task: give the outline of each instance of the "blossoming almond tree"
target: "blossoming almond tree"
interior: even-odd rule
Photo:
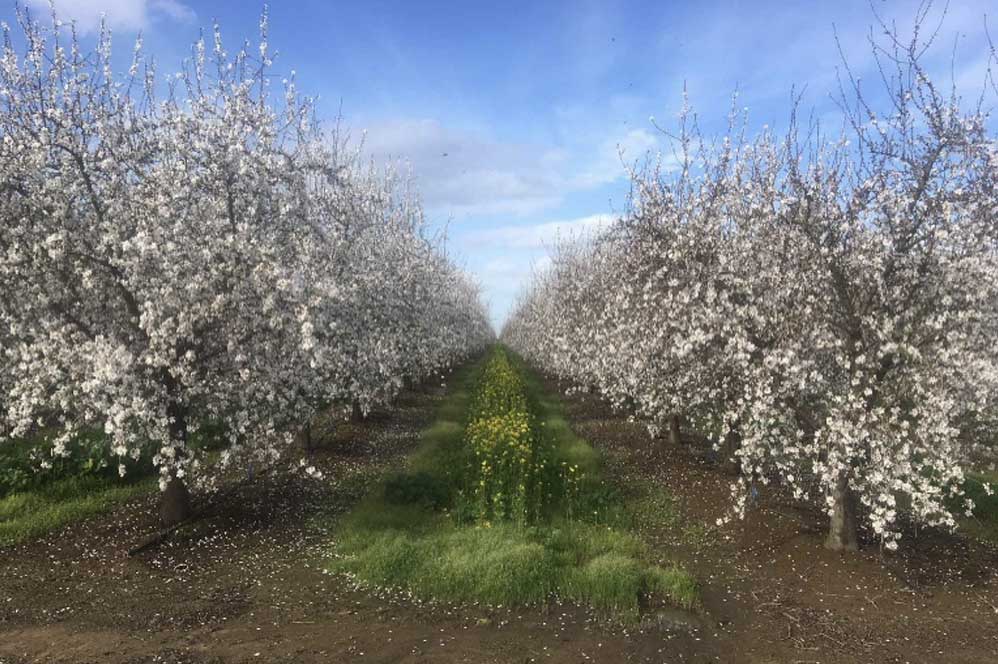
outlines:
[[[635,206],[596,246],[556,254],[553,268],[523,300],[503,333],[507,342],[546,368],[597,386],[618,405],[629,398],[654,427],[667,426],[679,412],[708,434],[742,469],[733,487],[737,512],[743,512],[751,483],[780,479],[798,498],[817,497],[830,517],[829,547],[856,548],[859,509],[873,533],[892,549],[900,538],[899,513],[928,524],[954,526],[950,505],[962,495],[963,470],[974,444],[969,434],[994,421],[998,364],[987,348],[995,340],[995,303],[998,292],[998,243],[995,146],[982,105],[964,112],[958,95],[941,93],[925,74],[918,39],[903,44],[890,30],[888,44],[877,51],[884,65],[889,115],[878,116],[857,86],[846,109],[852,140],[825,141],[815,127],[801,140],[795,126],[782,142],[765,133],[750,142],[734,131],[716,144],[683,130],[678,137],[678,170],[650,168],[634,174]]]
[[[310,101],[299,97],[291,80],[278,104],[270,90],[265,16],[258,49],[226,53],[216,26],[212,45],[199,40],[183,73],[168,80],[166,100],[156,102],[157,76],[136,45],[134,63],[124,79],[113,75],[110,36],[102,29],[95,52],[87,54],[56,20],[49,29],[19,14],[27,51],[19,57],[7,25],[0,71],[0,303],[4,438],[19,437],[41,427],[54,431],[55,454],[83,429],[102,428],[115,455],[138,457],[143,446],[153,445],[164,491],[163,521],[170,525],[190,515],[187,479],[200,468],[189,437],[207,423],[221,424],[233,452],[273,462],[292,441],[294,428],[346,392],[327,387],[331,368],[353,348],[374,353],[411,333],[412,324],[387,332],[368,318],[369,327],[345,329],[353,313],[341,304],[354,292],[373,294],[392,288],[400,273],[388,261],[400,250],[436,281],[415,309],[403,309],[414,290],[396,289],[383,303],[385,315],[420,324],[423,345],[409,346],[423,361],[410,368],[399,362],[351,365],[349,380],[367,385],[390,382],[378,399],[398,388],[398,372],[424,373],[488,342],[490,331],[471,285],[458,295],[435,288],[440,281],[465,281],[409,226],[394,227],[389,217],[400,212],[400,201],[379,196],[383,183],[359,175],[317,130]],[[361,258],[357,248],[367,236],[387,238],[382,254]],[[423,339],[438,332],[461,341],[442,351]],[[463,318],[440,319],[432,312],[443,302],[462,309]],[[437,328],[470,322],[459,330]]]
[[[945,95],[931,82],[920,61],[918,40],[903,45],[895,36],[881,53],[894,68],[887,91],[893,111],[879,118],[856,86],[855,110],[848,114],[858,144],[852,154],[842,145],[801,173],[792,159],[788,169],[790,192],[776,230],[794,237],[795,278],[814,299],[792,317],[819,334],[809,350],[819,363],[805,383],[816,425],[811,433],[799,428],[796,437],[805,444],[784,446],[783,454],[808,458],[822,484],[832,519],[830,547],[856,547],[853,506],[858,499],[867,513],[872,530],[891,547],[896,546],[898,496],[908,497],[911,517],[935,525],[955,525],[944,498],[960,496],[968,449],[960,435],[961,423],[993,406],[998,365],[984,346],[995,331],[993,305],[998,289],[998,193],[994,163],[995,141],[986,131],[987,118],[980,106],[965,113],[955,92]],[[746,457],[761,461],[764,451],[748,447]]]

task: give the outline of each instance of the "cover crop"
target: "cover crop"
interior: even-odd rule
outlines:
[[[474,457],[470,474],[475,513],[481,523],[490,524],[492,520],[509,520],[522,525],[536,522],[556,489],[567,490],[560,495],[570,495],[569,485],[574,484],[578,468],[566,464],[558,465],[550,437],[545,435],[529,402],[523,377],[502,349],[497,349],[487,364],[471,400],[464,441],[473,449]]]

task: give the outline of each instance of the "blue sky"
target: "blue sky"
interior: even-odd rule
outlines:
[[[669,2],[416,2],[328,2],[308,0],[270,3],[270,45],[279,51],[278,71],[296,70],[301,91],[320,96],[319,115],[331,122],[339,112],[356,141],[366,130],[365,152],[377,160],[396,158],[410,161],[433,225],[447,225],[450,251],[480,280],[498,326],[533,268],[544,266],[545,249],[558,237],[594,229],[626,206],[627,180],[623,162],[668,146],[649,118],[670,128],[679,110],[684,82],[706,132],[720,131],[735,88],[754,128],[786,124],[791,88],[805,86],[804,108],[830,120],[837,116],[831,99],[840,62],[832,25],[853,70],[863,76],[875,74],[866,39],[874,19],[869,0],[785,0]],[[102,12],[114,31],[118,52],[125,56],[138,30],[164,73],[178,69],[199,29],[218,19],[229,47],[256,37],[261,3],[227,0],[55,0],[61,16],[92,32]],[[930,64],[948,77],[951,52],[956,48],[955,79],[962,90],[978,89],[987,63],[983,19],[990,6],[992,34],[998,36],[998,3],[994,0],[953,0]],[[873,0],[876,10],[904,30],[910,27],[918,2],[910,0]],[[8,0],[0,19],[12,22],[15,6]],[[30,7],[47,5],[47,0],[26,0]],[[933,18],[945,5],[937,2]]]

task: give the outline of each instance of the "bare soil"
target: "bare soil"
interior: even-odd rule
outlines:
[[[571,605],[509,610],[422,603],[399,594],[364,590],[319,568],[329,549],[336,517],[353,506],[379,474],[403,461],[444,393],[437,387],[406,393],[391,412],[376,413],[364,423],[345,425],[320,442],[314,458],[327,477],[318,483],[278,474],[246,482],[198,524],[132,558],[127,551],[155,529],[155,496],[142,497],[110,513],[22,546],[0,550],[0,664],[36,662],[181,663],[277,662],[754,662],[998,662],[998,593],[993,572],[998,555],[987,547],[945,534],[921,532],[899,555],[883,556],[870,544],[858,555],[831,554],[822,547],[820,515],[794,504],[776,488],[763,491],[746,520],[716,529],[710,525],[727,510],[727,477],[694,445],[672,451],[589,396],[566,397],[570,417],[578,432],[606,453],[609,474],[624,489],[636,482],[658,482],[676,497],[682,524],[652,522],[642,533],[664,560],[681,559],[703,585],[704,609],[699,615],[663,611],[630,630],[610,625]]]

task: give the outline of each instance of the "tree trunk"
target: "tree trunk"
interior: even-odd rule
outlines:
[[[829,532],[825,544],[826,548],[836,551],[858,551],[857,521],[856,510],[856,497],[849,487],[847,475],[843,475],[838,479],[832,492],[833,504],[832,513],[830,517]]]
[[[175,468],[170,468],[170,478],[165,489],[161,494],[160,515],[161,522],[164,527],[170,527],[188,519],[192,516],[192,511],[190,495],[184,480],[176,475]],[[174,447],[176,459],[180,461],[186,454],[186,446],[188,438],[187,411],[179,401],[174,401],[167,407],[167,413],[170,418],[169,430]]]
[[[681,421],[679,415],[671,415],[669,422],[669,443],[671,447],[678,447],[681,443]]]
[[[363,411],[358,401],[354,401],[352,405],[351,421],[356,423],[361,422],[365,419]]]
[[[732,475],[738,475],[741,471],[740,463],[736,454],[740,446],[740,435],[737,429],[733,428],[726,436],[722,450],[724,457],[722,461],[722,468],[725,473]]]
[[[161,494],[160,517],[162,526],[168,528],[189,519],[192,515],[191,501],[189,492],[183,480],[175,476],[171,476],[166,488]]]
[[[305,425],[299,432],[297,436],[297,440],[306,454],[310,454],[312,450],[312,431],[311,420],[305,424]]]

